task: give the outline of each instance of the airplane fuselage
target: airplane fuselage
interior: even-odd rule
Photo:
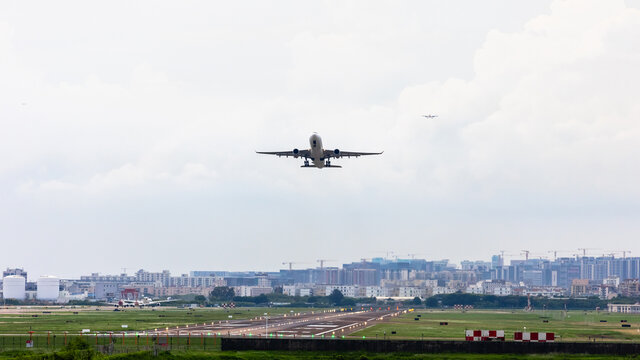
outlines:
[[[322,144],[322,139],[318,134],[314,133],[309,139],[310,145],[311,160],[312,160],[315,167],[322,168],[325,166],[324,159],[324,150]]]

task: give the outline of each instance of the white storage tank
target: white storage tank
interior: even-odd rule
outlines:
[[[36,294],[38,300],[57,300],[59,296],[59,287],[60,281],[58,277],[52,276],[45,276],[40,277],[37,281],[37,296]]]
[[[26,295],[25,291],[26,279],[22,276],[15,275],[11,275],[3,278],[3,297],[6,299],[13,299],[24,300]]]

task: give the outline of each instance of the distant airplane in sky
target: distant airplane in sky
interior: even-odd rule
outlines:
[[[309,139],[311,148],[300,150],[295,148],[291,151],[263,152],[257,151],[255,152],[259,154],[267,154],[287,157],[292,156],[295,158],[301,157],[305,159],[304,164],[300,167],[312,167],[321,168],[326,167],[341,168],[341,166],[331,164],[330,158],[352,157],[356,157],[368,155],[378,155],[384,152],[348,152],[337,149],[333,150],[324,150],[321,137],[317,133],[313,133]],[[308,159],[311,159],[313,163],[311,166]]]
[[[434,118],[438,117],[438,115],[428,114],[426,115],[422,115],[423,117],[428,118]]]

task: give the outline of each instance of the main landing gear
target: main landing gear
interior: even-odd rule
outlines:
[[[305,159],[304,163],[304,167],[309,167],[309,161]]]
[[[325,166],[330,167],[331,165],[331,163],[328,159],[327,161],[326,159]]]

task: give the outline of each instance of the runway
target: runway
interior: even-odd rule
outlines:
[[[151,335],[178,336],[262,336],[277,337],[311,338],[320,337],[341,337],[389,318],[399,315],[407,310],[373,310],[338,312],[334,310],[321,310],[302,313],[295,313],[282,316],[263,316],[255,318],[242,320],[229,320],[161,329],[156,329],[146,332]]]

